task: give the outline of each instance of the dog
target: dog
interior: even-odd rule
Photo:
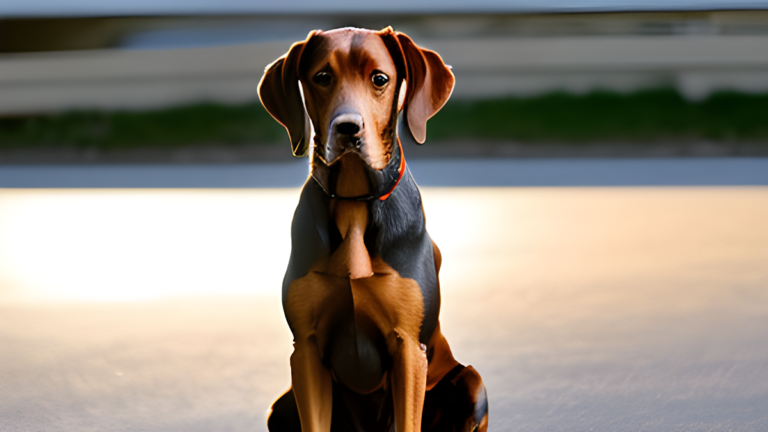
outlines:
[[[454,76],[437,53],[417,46],[408,36],[389,27],[379,31],[351,28],[310,32],[306,40],[293,44],[287,53],[267,67],[259,85],[259,97],[264,107],[287,130],[295,157],[310,156],[311,173],[303,188],[291,227],[292,249],[282,288],[283,309],[294,338],[294,351],[290,359],[292,387],[274,402],[267,420],[271,432],[386,431],[487,431],[488,407],[485,386],[477,371],[456,361],[439,326],[440,297],[438,275],[441,263],[441,252],[427,234],[420,193],[405,163],[402,142],[425,142],[427,121],[446,103],[453,89]]]

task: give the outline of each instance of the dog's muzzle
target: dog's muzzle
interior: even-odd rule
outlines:
[[[327,163],[334,164],[336,160],[351,150],[359,150],[363,143],[362,138],[364,130],[364,122],[362,116],[356,113],[344,113],[335,117],[328,130],[328,139],[323,151],[324,158],[322,159]],[[321,144],[315,142],[316,146]]]
[[[348,197],[337,195],[337,184],[341,165],[337,163],[328,164],[325,158],[323,147],[316,144],[312,166],[312,176],[330,198],[359,201],[384,200],[392,193],[397,186],[405,170],[405,162],[400,141],[400,131],[404,116],[402,111],[398,116],[397,131],[393,139],[392,155],[386,166],[379,170],[372,168],[369,164],[364,164],[366,172],[372,192],[364,195]]]

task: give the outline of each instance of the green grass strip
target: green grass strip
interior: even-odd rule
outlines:
[[[768,94],[754,95],[731,92],[716,93],[701,101],[688,101],[672,89],[663,88],[623,94],[601,91],[580,95],[554,93],[536,97],[470,101],[451,101],[428,124],[428,138],[435,141],[458,139],[489,139],[498,141],[580,143],[611,142],[638,142],[672,140],[700,140],[768,143]],[[238,106],[203,104],[143,112],[118,111],[112,112],[86,111],[71,112],[55,115],[0,118],[0,149],[73,147],[110,149],[150,147],[179,147],[206,144],[244,144],[286,142],[287,136],[283,128],[271,118],[258,103]]]
[[[459,138],[480,138],[528,142],[547,141],[582,143],[586,142],[700,139],[719,141],[768,141],[768,94],[757,95],[729,92],[715,93],[705,100],[694,102],[686,100],[674,90],[666,88],[640,91],[628,94],[600,91],[579,95],[556,93],[530,98],[511,98],[470,102],[456,101],[447,105],[428,125],[429,137],[436,140]]]
[[[287,139],[284,128],[274,121],[259,103],[253,103],[248,105],[230,106],[211,104],[201,104],[160,110],[139,112],[123,111],[108,112],[94,111],[76,111],[56,115],[0,118],[0,148],[39,147],[63,147],[116,149],[146,147],[179,147],[203,144],[242,144],[246,143],[277,142]]]

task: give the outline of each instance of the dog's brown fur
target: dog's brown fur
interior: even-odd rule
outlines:
[[[306,41],[294,44],[286,55],[268,68],[260,85],[260,96],[267,110],[287,128],[296,155],[306,154],[309,141],[309,126],[303,113],[305,108],[314,130],[314,146],[324,146],[325,164],[339,163],[338,195],[348,197],[366,195],[371,189],[363,163],[379,170],[387,166],[392,156],[394,119],[405,104],[411,133],[419,143],[426,139],[426,120],[436,113],[449,97],[453,87],[453,75],[436,53],[418,47],[406,36],[388,28],[378,32],[356,29],[343,29],[327,32],[312,31]],[[425,313],[421,290],[416,281],[403,277],[379,256],[372,256],[364,240],[371,215],[366,201],[330,199],[329,215],[341,236],[341,244],[328,256],[315,262],[308,274],[292,281],[284,298],[284,310],[294,336],[294,352],[291,358],[292,384],[302,429],[306,432],[328,432],[331,426],[334,375],[322,358],[339,316],[352,304],[356,322],[367,323],[383,336],[392,364],[380,383],[364,392],[370,393],[385,387],[392,393],[395,429],[399,432],[421,431],[425,394],[458,366],[438,324],[426,346],[418,341]],[[359,130],[354,136],[358,148],[340,143],[334,128],[336,118],[347,112],[359,113]],[[439,271],[442,256],[433,242],[435,270]],[[390,81],[378,86],[373,79],[376,74],[384,74]],[[301,82],[301,95],[296,84]]]

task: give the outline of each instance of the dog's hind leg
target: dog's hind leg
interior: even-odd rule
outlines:
[[[478,372],[471,366],[464,366],[459,364],[447,374],[430,390],[426,392],[421,428],[421,432],[486,432],[488,427],[488,406],[485,386]]]
[[[267,427],[270,432],[301,432],[301,426],[299,414],[293,390],[294,389],[290,389],[277,399],[272,406],[267,421]]]

